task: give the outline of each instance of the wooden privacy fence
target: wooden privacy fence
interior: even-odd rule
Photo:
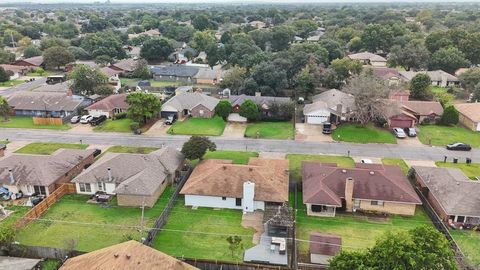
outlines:
[[[18,230],[24,227],[30,222],[34,219],[38,218],[44,213],[56,202],[66,194],[76,193],[75,185],[72,183],[65,183],[61,185],[53,192],[46,198],[27,212],[23,217],[16,221],[15,226]]]
[[[32,117],[34,125],[63,125],[63,119],[61,118],[52,118],[36,117]]]
[[[282,266],[268,265],[261,264],[245,263],[236,263],[220,261],[210,260],[199,259],[195,259],[177,258],[183,261],[200,269],[205,270],[291,270],[292,268]]]

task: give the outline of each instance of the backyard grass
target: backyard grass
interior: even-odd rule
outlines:
[[[291,122],[260,122],[248,124],[245,133],[245,137],[253,138],[257,138],[268,139],[292,139],[294,136],[294,131],[293,126]]]
[[[40,262],[39,264],[40,270],[56,270],[60,267],[61,263],[59,260],[47,259],[45,260]]]
[[[416,127],[419,129],[418,136],[419,140],[424,144],[428,145],[430,144],[438,146],[444,146],[451,143],[460,142],[468,143],[473,147],[480,147],[480,134],[478,133],[459,126],[453,126],[425,125],[420,125]]]
[[[216,116],[212,118],[190,118],[183,121],[178,121],[173,124],[168,131],[168,134],[177,135],[191,135],[214,136],[218,136],[222,135],[226,125],[224,120],[220,116]]]
[[[457,168],[463,171],[464,174],[471,179],[476,179],[476,177],[480,177],[480,163],[473,163],[469,164],[463,163],[454,163],[450,162],[444,163],[443,161],[439,161],[434,164],[439,167],[444,167]]]
[[[327,163],[336,163],[340,167],[354,167],[354,162],[352,158],[344,156],[322,155],[315,155],[293,154],[287,154],[286,158],[289,160],[290,179],[297,181],[301,181],[301,165],[302,161],[313,161]]]
[[[0,87],[9,87],[18,85],[24,83],[24,81],[22,80],[11,80],[4,82],[0,82]]]
[[[235,210],[227,209],[217,210],[209,208],[199,208],[194,210],[189,207],[184,206],[184,200],[182,196],[176,202],[168,219],[166,224],[157,236],[153,243],[153,247],[170,255],[179,257],[228,261],[237,262],[243,262],[243,251],[253,246],[252,239],[254,232],[254,228],[245,228],[241,226],[242,214],[241,210]],[[232,257],[226,238],[231,235],[236,235],[242,237],[243,249],[236,251]]]
[[[433,93],[436,94],[440,94],[447,93],[447,91],[448,89],[444,87],[436,86],[432,86],[432,88],[431,88]]]
[[[459,246],[462,251],[472,265],[476,267],[480,266],[480,232],[471,230],[450,230],[450,233]]]
[[[234,164],[247,164],[249,160],[250,157],[257,157],[260,155],[256,152],[238,151],[221,150],[217,150],[212,152],[209,151],[205,154],[204,159],[221,159],[232,160]],[[200,161],[198,159],[190,162],[191,165],[194,166]]]
[[[382,158],[382,163],[386,165],[396,165],[400,166],[401,169],[404,173],[406,175],[408,174],[409,168],[408,166],[403,159],[395,158]]]
[[[0,231],[1,231],[5,228],[11,226],[15,223],[17,219],[25,215],[31,208],[29,207],[12,205],[10,206],[6,206],[4,209],[9,210],[14,212],[6,218],[0,221]]]
[[[140,207],[120,207],[111,204],[109,207],[103,207],[97,204],[93,204],[87,203],[88,195],[69,194],[65,196],[52,206],[40,219],[30,223],[24,228],[17,233],[16,240],[25,245],[42,246],[65,248],[67,243],[74,242],[76,250],[88,252],[123,242],[131,239],[140,240],[141,237],[139,231],[141,219],[141,211]],[[156,219],[160,215],[174,191],[172,187],[167,187],[153,208],[146,208],[144,215],[146,228],[152,227]],[[145,229],[143,237],[148,232]]]
[[[81,144],[59,143],[44,143],[34,142],[36,143],[31,143],[15,151],[15,153],[28,154],[32,154],[49,155],[62,148],[73,149],[85,149],[90,145],[86,144]]]
[[[0,120],[0,128],[18,128],[39,129],[45,129],[62,130],[66,130],[71,128],[68,124],[58,125],[34,125],[32,117],[14,116],[12,116],[6,121],[3,119]]]
[[[128,118],[124,118],[124,119],[113,120],[109,119],[105,121],[100,125],[97,126],[93,128],[93,131],[102,132],[124,132],[128,133],[132,131],[129,125],[134,121]]]
[[[395,136],[388,130],[375,127],[372,125],[363,126],[354,124],[342,124],[337,127],[332,133],[332,137],[334,140],[341,141],[366,144],[367,143],[384,143],[395,144],[396,142]]]
[[[107,149],[105,152],[122,153],[131,153],[142,154],[146,154],[150,153],[159,149],[160,148],[150,147],[141,147],[131,146],[127,146],[115,145],[117,146],[113,146]]]

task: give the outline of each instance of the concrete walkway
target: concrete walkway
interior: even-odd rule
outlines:
[[[247,125],[248,124],[242,123],[232,123],[228,122],[226,126],[223,133],[222,137],[229,138],[243,138]]]
[[[260,158],[269,159],[284,159],[286,158],[286,154],[285,153],[271,152],[260,152],[259,155]]]
[[[16,151],[21,148],[30,143],[31,142],[25,141],[13,141],[9,143],[5,146],[7,147],[4,154],[4,157],[10,156],[11,155]]]
[[[405,160],[406,164],[410,167],[415,166],[423,166],[432,167],[436,167],[435,161],[427,160]]]

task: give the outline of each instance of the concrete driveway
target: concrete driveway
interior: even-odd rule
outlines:
[[[79,123],[75,124],[71,124],[71,127],[73,127],[66,132],[75,133],[92,133],[93,131],[93,127],[89,124],[84,124]]]
[[[144,135],[149,136],[163,136],[168,135],[167,133],[168,129],[172,126],[165,124],[163,119],[161,119],[159,120],[149,128],[149,130],[144,133]]]
[[[422,146],[423,144],[419,141],[418,137],[406,137],[408,138],[401,139],[397,139],[397,144],[401,145],[410,146]]]
[[[331,136],[332,135],[326,135],[322,133],[323,127],[323,125],[318,125],[302,123],[297,123],[296,126],[296,131],[295,140],[304,141],[325,142],[332,142],[333,140]]]
[[[243,138],[244,136],[245,130],[247,126],[248,125],[244,123],[240,123],[228,122],[226,126],[223,133],[222,137],[231,138]]]

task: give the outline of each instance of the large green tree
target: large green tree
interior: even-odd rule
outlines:
[[[234,68],[229,69],[227,73],[225,74],[223,80],[220,82],[220,86],[224,88],[229,88],[233,93],[237,94],[244,82],[247,77],[247,70],[244,68],[237,66],[232,67]]]
[[[396,45],[392,47],[389,56],[389,63],[395,66],[400,66],[406,69],[406,70],[415,69],[415,70],[427,68],[430,55],[428,50],[421,42],[417,41],[411,41],[405,46]]]
[[[260,115],[259,110],[257,106],[254,102],[250,100],[246,100],[245,102],[240,105],[239,114],[239,115],[244,117],[248,119],[248,121],[257,121]]]
[[[15,54],[14,54],[2,49],[0,49],[0,64],[9,64],[15,61]]]
[[[458,69],[462,67],[468,67],[470,63],[465,57],[465,55],[458,49],[454,47],[447,48],[442,48],[437,51],[433,53],[429,63],[429,69],[434,70],[440,69],[451,74],[452,74]]]
[[[210,45],[215,44],[216,44],[216,40],[214,34],[210,31],[199,31],[195,33],[193,37],[191,46],[197,50],[200,51],[205,51]]]
[[[444,109],[444,111],[440,120],[440,123],[443,125],[455,125],[458,123],[459,119],[459,113],[454,106],[450,105]]]
[[[105,75],[98,70],[92,68],[86,65],[77,65],[72,71],[69,75],[69,78],[72,79],[72,83],[71,87],[72,91],[76,94],[87,95],[91,95],[95,94],[95,88],[98,86],[106,83],[108,79]]]
[[[1,116],[6,120],[8,120],[9,115],[10,117],[11,111],[12,111],[10,106],[5,98],[0,96],[0,116]]]
[[[181,151],[185,156],[185,158],[189,159],[190,160],[203,159],[203,157],[206,153],[208,151],[216,151],[216,145],[206,137],[200,136],[192,136],[188,141],[183,144]]]
[[[143,45],[140,52],[140,56],[145,59],[149,61],[163,61],[167,59],[170,54],[174,51],[174,49],[171,43],[167,39],[161,38],[157,38],[146,41]]]
[[[67,49],[69,48],[56,46],[55,47],[51,47],[45,50],[43,54],[44,63],[47,68],[52,69],[54,68],[59,69],[60,67],[72,62],[76,60],[75,59],[74,55]]]
[[[471,68],[459,75],[459,79],[462,84],[467,90],[472,91],[473,91],[476,86],[480,83],[480,67],[475,67],[477,68]]]
[[[318,26],[314,21],[306,19],[301,19],[294,22],[293,25],[295,27],[296,35],[304,39],[308,38],[312,32],[316,30],[318,27]]]
[[[229,115],[232,111],[232,107],[230,101],[228,100],[222,100],[216,105],[215,110],[215,114],[219,115],[221,117],[226,121]]]
[[[33,45],[29,45],[31,46],[27,46],[23,51],[23,57],[25,58],[29,58],[42,55],[42,51],[37,47]]]
[[[431,89],[431,78],[425,73],[420,73],[416,75],[411,79],[409,89],[410,87],[410,96],[412,99],[419,100],[432,100],[433,96],[433,93]]]
[[[10,80],[10,76],[6,70],[2,67],[0,67],[0,83],[6,82]]]
[[[105,31],[101,32],[97,32],[89,34],[82,38],[80,46],[82,48],[91,54],[92,58],[102,55],[107,55],[111,57],[111,58],[120,59],[126,58],[126,53],[123,47],[123,42],[121,38],[118,34],[111,31]]]
[[[133,71],[133,77],[143,79],[147,79],[151,78],[151,74],[150,69],[146,60],[142,59],[136,61],[135,67]]]
[[[139,123],[145,123],[149,119],[156,117],[160,113],[161,109],[161,104],[160,99],[153,94],[149,93],[135,92],[128,95],[126,100],[129,106],[127,112],[128,117]]]
[[[370,52],[375,53],[379,50],[383,50],[384,52],[388,52],[391,47],[393,38],[394,36],[391,30],[388,25],[375,24],[371,24],[366,27],[362,34],[361,38],[364,48]]]

